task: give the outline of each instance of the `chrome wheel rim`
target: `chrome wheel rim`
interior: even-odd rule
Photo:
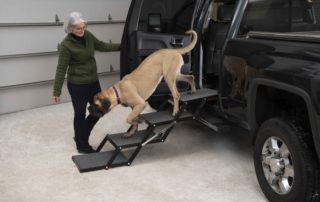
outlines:
[[[289,193],[291,189],[294,182],[294,169],[292,160],[290,152],[288,148],[282,139],[273,136],[268,138],[265,142],[262,150],[261,161],[265,177],[271,188],[277,193],[283,195]]]

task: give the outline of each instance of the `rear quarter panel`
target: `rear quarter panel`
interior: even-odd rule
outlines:
[[[248,37],[244,38],[237,38],[229,40],[227,44],[221,68],[220,93],[220,101],[222,110],[244,122],[248,129],[254,132],[258,127],[255,117],[255,99],[259,85],[263,85],[281,89],[296,94],[304,100],[308,109],[308,114],[315,144],[320,145],[319,135],[320,117],[319,119],[320,109],[319,105],[320,93],[320,44],[316,42],[306,42],[286,40],[280,40],[261,38],[253,38]]]

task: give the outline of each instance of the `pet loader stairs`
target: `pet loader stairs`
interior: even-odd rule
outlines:
[[[176,123],[180,121],[193,118],[194,120],[206,102],[206,99],[217,95],[217,91],[203,88],[192,94],[187,93],[181,94],[180,103],[180,110],[174,118],[172,115],[172,110],[159,111],[140,115],[140,118],[144,119],[148,126],[145,130],[138,131],[132,138],[124,138],[122,137],[124,133],[112,134],[107,134],[98,147],[96,153],[92,153],[73,156],[72,159],[78,168],[80,172],[85,172],[111,168],[126,165],[130,166],[137,155],[144,146],[155,143],[164,142]],[[200,101],[200,102],[195,111],[191,113],[186,110],[187,104],[193,101]],[[111,151],[101,151],[104,146],[108,141],[115,149]]]

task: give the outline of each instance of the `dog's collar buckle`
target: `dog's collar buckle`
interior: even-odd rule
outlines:
[[[112,86],[113,91],[114,90],[117,100],[117,104],[120,104],[121,103],[119,94],[115,86]]]

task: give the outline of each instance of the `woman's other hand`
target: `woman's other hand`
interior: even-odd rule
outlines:
[[[53,103],[56,104],[60,103],[60,97],[56,96],[53,96]]]

